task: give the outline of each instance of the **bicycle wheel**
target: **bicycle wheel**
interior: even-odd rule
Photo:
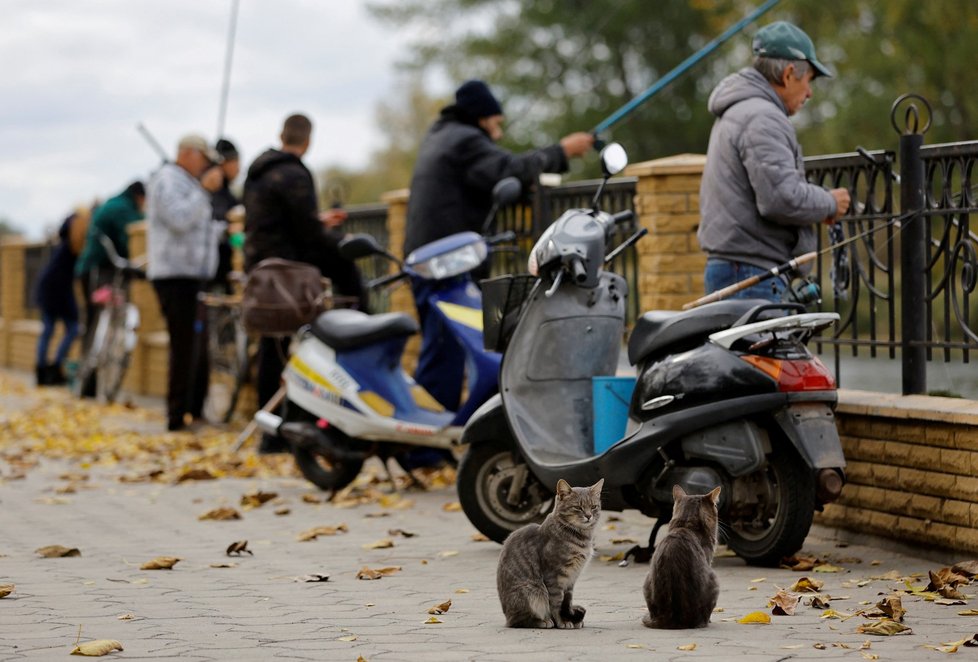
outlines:
[[[73,392],[78,397],[93,397],[97,396],[96,382],[97,372],[106,343],[110,325],[110,315],[108,310],[103,308],[98,311],[95,321],[95,326],[92,333],[90,346],[80,364],[76,375]]]
[[[103,312],[110,316],[105,342],[100,353],[97,371],[97,386],[99,397],[107,402],[114,402],[121,387],[130,359],[130,348],[127,339],[127,305],[122,305]]]
[[[241,388],[247,377],[249,362],[248,336],[235,309],[224,306],[208,307],[208,334],[207,343],[209,355],[210,369],[208,390],[203,413],[206,419],[212,422],[227,423],[232,418],[237,404]]]

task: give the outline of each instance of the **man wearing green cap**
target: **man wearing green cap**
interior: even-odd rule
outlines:
[[[811,81],[818,76],[832,77],[829,69],[817,59],[812,41],[800,28],[781,20],[761,28],[753,39],[754,65],[724,78],[712,92],[707,107],[717,118],[712,129],[700,191],[701,222],[697,237],[708,258],[705,274],[705,287],[707,294],[765,271],[816,248],[816,227],[822,222],[833,223],[849,209],[850,195],[846,188],[828,189],[806,182],[802,151],[789,117],[797,113],[811,96]],[[776,277],[735,294],[740,298],[761,298],[779,302],[787,284]]]

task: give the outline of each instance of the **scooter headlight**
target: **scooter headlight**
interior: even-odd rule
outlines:
[[[447,279],[473,270],[483,263],[488,255],[488,246],[483,240],[462,246],[456,249],[433,257],[427,260],[412,265],[411,269],[424,278],[434,280]]]

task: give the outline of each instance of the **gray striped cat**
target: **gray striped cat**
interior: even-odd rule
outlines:
[[[594,533],[600,514],[603,478],[590,488],[572,487],[561,478],[557,484],[554,508],[540,525],[530,524],[510,534],[506,540],[499,558],[497,570],[497,587],[507,627],[547,628],[581,628],[586,611],[584,607],[572,604],[573,587],[594,552]]]
[[[680,485],[673,486],[674,506],[668,534],[656,546],[644,585],[644,595],[649,612],[643,619],[643,624],[651,628],[678,629],[707,627],[718,598],[720,584],[712,567],[713,556],[717,544],[719,487],[704,495],[687,495]]]

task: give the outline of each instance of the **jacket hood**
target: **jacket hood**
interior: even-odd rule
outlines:
[[[293,154],[276,149],[268,149],[256,158],[249,168],[247,174],[247,178],[252,179],[258,178],[267,171],[283,163],[301,163],[301,159]]]
[[[726,77],[718,84],[709,97],[708,110],[719,118],[732,106],[747,99],[754,98],[764,99],[772,103],[787,115],[787,109],[770,83],[755,69],[749,67]]]

